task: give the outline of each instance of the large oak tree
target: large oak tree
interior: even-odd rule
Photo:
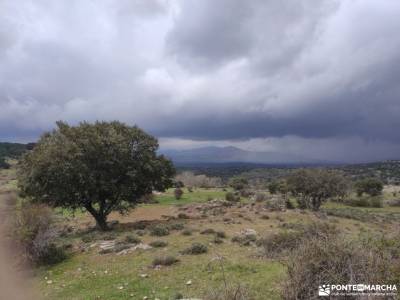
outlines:
[[[297,198],[300,208],[309,208],[316,211],[318,210],[322,204],[330,198],[339,197],[344,197],[348,190],[348,184],[347,180],[340,172],[332,170],[316,169],[300,169],[293,172],[287,179],[288,190]]]
[[[136,126],[131,127],[119,122],[111,122],[81,123],[77,126],[70,126],[63,122],[57,122],[57,128],[51,132],[43,135],[34,148],[21,159],[18,172],[19,184],[22,194],[37,202],[43,202],[55,207],[75,209],[85,208],[95,219],[98,227],[103,230],[108,229],[107,222],[107,216],[113,211],[124,212],[138,203],[142,197],[150,193],[154,190],[161,191],[172,186],[175,171],[171,162],[161,155],[157,155],[158,143],[156,139]]]

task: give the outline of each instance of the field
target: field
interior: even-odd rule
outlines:
[[[248,231],[256,235],[257,239],[275,234],[296,226],[322,220],[336,226],[351,239],[365,233],[382,234],[391,233],[397,230],[400,222],[400,207],[385,206],[381,208],[350,207],[341,203],[329,202],[324,205],[321,212],[317,213],[296,209],[272,210],[266,207],[265,203],[242,197],[240,202],[227,207],[223,200],[227,190],[220,188],[207,189],[197,188],[190,192],[185,188],[183,197],[176,201],[172,190],[155,195],[155,204],[142,204],[126,215],[112,214],[109,219],[113,224],[113,230],[103,233],[93,229],[95,224],[90,216],[84,212],[74,212],[56,209],[58,227],[61,233],[58,242],[68,248],[68,258],[62,262],[51,266],[35,268],[31,281],[46,299],[174,299],[183,296],[187,298],[201,298],[212,291],[216,292],[226,285],[251,291],[252,299],[280,299],[281,285],[287,275],[286,270],[280,259],[266,258],[255,242],[242,245],[231,239]],[[12,169],[1,172],[2,181],[7,183],[2,186],[3,192],[17,189]],[[207,253],[193,255],[181,253],[194,243],[199,243],[207,247]],[[153,266],[153,259],[171,256],[179,261],[168,266]],[[393,199],[393,187],[386,187],[384,196],[387,201]],[[166,241],[166,247],[148,247],[153,241]],[[155,235],[152,228],[156,227],[167,228],[169,232]],[[125,244],[128,239],[136,238],[135,245]],[[107,246],[111,246],[107,251],[103,248]]]

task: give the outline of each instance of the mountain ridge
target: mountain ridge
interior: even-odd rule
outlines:
[[[182,150],[170,149],[161,149],[160,152],[176,163],[235,163],[233,162],[272,164],[283,164],[316,163],[326,163],[323,161],[312,159],[298,155],[293,155],[293,154],[269,151],[268,152],[250,151],[232,146],[219,147],[215,146],[210,146],[206,147],[202,147]]]

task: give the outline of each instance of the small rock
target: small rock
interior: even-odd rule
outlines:
[[[51,280],[47,280],[47,284],[52,284],[54,282]]]
[[[121,290],[125,288],[123,286],[119,286],[118,289]]]
[[[253,229],[245,229],[241,231],[240,234],[247,236],[248,235],[257,235],[257,231]]]
[[[186,283],[186,285],[191,285],[192,283],[191,279],[190,281],[189,279]]]
[[[146,278],[150,276],[147,274],[142,274],[138,275],[142,278]]]

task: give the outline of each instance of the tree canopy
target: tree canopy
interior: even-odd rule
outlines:
[[[360,197],[363,193],[365,193],[371,196],[377,196],[381,194],[383,189],[383,185],[382,181],[376,178],[366,178],[356,182],[355,186],[357,193]]]
[[[157,155],[158,143],[156,139],[136,126],[131,127],[119,122],[111,122],[81,123],[77,126],[70,126],[63,122],[57,122],[57,128],[51,132],[43,135],[35,146],[33,150],[23,156],[19,164],[18,173],[20,187],[22,195],[30,197],[32,201],[43,202],[55,207],[59,207],[75,209],[84,208],[94,217],[99,228],[107,230],[107,217],[111,211],[124,212],[138,203],[143,196],[150,194],[153,190],[162,191],[172,186],[175,171],[171,162],[162,155]]]
[[[336,197],[342,197],[347,190],[347,182],[340,172],[331,170],[317,169],[301,169],[294,172],[288,177],[287,182],[289,190],[292,194],[296,196],[301,208],[310,208],[314,210],[319,210],[321,204],[329,198]]]

